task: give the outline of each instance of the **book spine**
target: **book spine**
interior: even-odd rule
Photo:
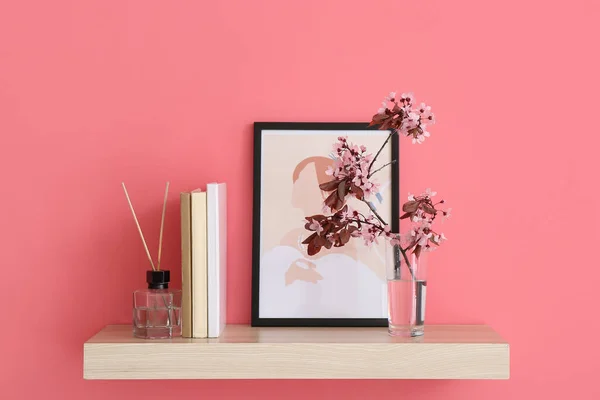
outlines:
[[[193,330],[192,334],[194,338],[206,338],[208,335],[208,315],[207,304],[208,300],[207,287],[207,196],[205,192],[195,192],[191,193],[192,213],[191,223],[192,231],[192,306],[193,320],[192,324]]]
[[[208,222],[208,294],[208,337],[218,337],[221,333],[225,324],[225,286],[226,282],[225,269],[225,259],[223,255],[226,249],[226,244],[223,239],[225,231],[224,221],[225,221],[225,184],[207,184]]]
[[[182,273],[182,336],[186,338],[192,337],[193,333],[193,328],[192,324],[193,320],[192,307],[192,270],[191,237],[191,197],[190,193],[180,193],[180,211],[181,233],[181,251]]]
[[[219,231],[218,235],[219,245],[219,274],[220,283],[219,281],[220,293],[219,314],[218,337],[223,331],[226,324],[226,311],[227,277],[227,205],[226,184],[222,183],[220,188],[219,195],[219,219],[218,223]]]

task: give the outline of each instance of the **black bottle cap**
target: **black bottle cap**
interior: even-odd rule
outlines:
[[[146,274],[146,280],[148,284],[148,289],[168,289],[168,284],[170,281],[170,270],[161,270],[157,271],[153,270],[148,270]]]

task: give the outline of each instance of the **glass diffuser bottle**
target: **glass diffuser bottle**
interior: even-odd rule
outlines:
[[[149,270],[146,274],[146,280],[148,284],[148,289],[137,290],[133,294],[133,333],[135,337],[146,339],[166,339],[181,336],[181,316],[182,294],[181,290],[169,289],[170,274],[169,270]]]

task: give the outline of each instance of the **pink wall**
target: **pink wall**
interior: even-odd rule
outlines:
[[[598,130],[594,121],[599,89],[597,44],[600,8],[595,1],[352,1],[164,1],[160,0],[14,1],[0,1],[0,101],[2,224],[2,312],[0,334],[0,385],[3,399],[55,398],[70,399],[193,398],[274,399],[395,397],[426,400],[558,398],[598,399],[598,259]],[[164,251],[166,265],[179,266],[178,193],[215,179],[229,183],[230,242],[229,323],[250,322],[252,121],[260,120],[303,121],[359,121],[368,119],[388,90],[411,90],[433,106],[439,120],[428,143],[418,147],[402,142],[402,194],[432,186],[448,200],[456,215],[443,229],[451,240],[432,258],[428,315],[429,323],[488,323],[511,343],[511,380],[505,381],[246,381],[97,382],[82,380],[82,343],[107,323],[130,323],[130,292],[142,284],[147,263],[119,183],[124,179],[148,236],[156,239],[164,181],[172,180]]]

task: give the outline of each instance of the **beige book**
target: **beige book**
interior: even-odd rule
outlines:
[[[192,285],[192,337],[197,338],[206,338],[208,335],[208,305],[207,276],[207,194],[198,189],[191,192],[191,251],[192,261],[191,265]]]
[[[181,248],[182,278],[182,336],[186,338],[191,338],[193,333],[192,287],[192,266],[191,221],[191,193],[180,193],[180,209],[181,231]]]

